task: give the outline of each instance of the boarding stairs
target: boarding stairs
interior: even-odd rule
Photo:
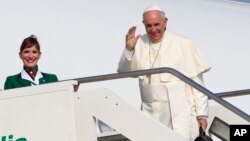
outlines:
[[[161,73],[169,73],[177,77],[209,97],[211,105],[210,110],[208,133],[220,140],[229,140],[229,125],[234,124],[249,124],[250,120],[250,116],[224,99],[231,97],[245,96],[249,94],[250,90],[245,90],[221,93],[215,94],[205,88],[174,69],[168,68],[158,68],[152,69],[111,74],[72,79],[59,82],[31,87],[19,88],[0,92],[0,138],[3,141],[15,140],[16,141],[53,141],[51,140],[70,141],[158,141],[170,140],[177,141],[185,141],[185,139],[170,129],[164,126],[157,121],[141,112],[125,102],[110,90],[106,89],[97,89],[86,91],[78,91],[79,86],[87,83],[119,79]],[[97,133],[96,125],[99,119],[113,129],[109,132]]]

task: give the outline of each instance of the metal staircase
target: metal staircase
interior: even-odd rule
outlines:
[[[136,77],[140,76],[161,73],[169,73],[177,77],[183,81],[187,83],[199,91],[203,93],[209,97],[211,103],[214,103],[214,105],[210,107],[210,116],[208,120],[209,124],[208,131],[210,135],[213,135],[222,140],[229,140],[229,124],[249,124],[250,120],[250,116],[241,110],[225,100],[223,98],[238,96],[242,96],[250,94],[250,90],[244,90],[228,92],[221,93],[215,94],[210,91],[187,77],[181,73],[171,68],[156,68],[154,69],[142,70],[111,74],[96,76],[91,77],[79,78],[73,79],[76,80],[80,83],[78,84],[85,83],[101,81],[117,79],[132,77]],[[99,134],[98,137],[98,141],[130,141],[125,136],[117,132],[109,132],[111,133]]]
[[[229,140],[229,125],[234,124],[249,124],[250,120],[250,116],[224,99],[248,95],[250,90],[245,90],[222,93],[215,94],[193,81],[174,69],[168,68],[159,68],[157,69],[143,70],[89,77],[72,79],[71,80],[29,87],[19,88],[0,92],[0,112],[2,113],[0,117],[0,138],[4,139],[8,138],[14,140],[18,139],[23,139],[41,141],[47,140],[48,141],[58,140],[63,141],[139,141],[164,141],[168,140],[179,141],[186,141],[183,137],[160,123],[155,119],[130,105],[110,90],[106,89],[97,89],[86,91],[77,90],[80,84],[85,83],[116,79],[161,73],[170,73],[206,95],[210,98],[209,105],[208,131],[213,137],[217,137],[221,140]],[[98,134],[96,119],[103,122],[111,128],[110,132],[102,132]]]

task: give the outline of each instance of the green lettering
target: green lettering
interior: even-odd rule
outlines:
[[[2,137],[1,141],[6,141],[6,136],[2,136]]]
[[[27,139],[25,138],[20,138],[15,141],[27,141]]]
[[[13,137],[13,135],[9,135],[8,139],[10,139],[7,141],[12,141]]]
[[[0,135],[1,141],[13,141],[14,137],[13,135],[9,135],[7,136],[3,136],[1,137]],[[27,141],[27,139],[23,137],[21,138],[19,138],[14,141]]]

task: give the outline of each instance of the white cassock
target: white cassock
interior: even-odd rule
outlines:
[[[160,73],[162,74],[157,74],[145,76],[139,76],[139,81],[142,103],[141,107],[144,112],[152,116],[168,127],[172,129],[184,137],[191,141],[198,136],[198,128],[197,117],[202,116],[208,116],[208,98],[204,95],[176,77],[168,73]],[[162,41],[154,44],[150,42],[146,34],[139,38],[135,47],[135,50],[131,52],[126,49],[124,50],[119,63],[118,73],[119,72],[139,70],[162,67],[174,68],[203,86],[203,81],[202,74],[208,71],[211,67],[206,61],[200,52],[192,41],[177,34],[166,30]]]

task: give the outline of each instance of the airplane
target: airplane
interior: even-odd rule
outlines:
[[[2,90],[6,76],[20,72],[22,68],[22,63],[19,59],[18,53],[21,42],[24,38],[32,34],[37,35],[42,47],[42,57],[39,63],[39,67],[43,70],[53,72],[57,74],[60,80],[65,80],[75,78],[80,78],[116,73],[119,58],[124,47],[124,41],[125,35],[129,27],[133,25],[137,25],[137,33],[142,34],[146,32],[142,23],[142,12],[148,5],[160,5],[164,9],[169,20],[168,24],[168,28],[173,31],[181,34],[191,39],[195,42],[212,66],[212,70],[204,75],[206,89],[218,94],[228,92],[248,90],[250,81],[247,77],[250,69],[250,65],[248,61],[250,58],[249,53],[250,21],[249,17],[250,11],[250,2],[246,0],[237,1],[221,0],[167,0],[149,1],[137,0],[117,1],[113,0],[103,1],[92,0],[72,1],[63,1],[59,2],[46,0],[42,1],[35,1],[27,0],[24,2],[13,0],[13,2],[1,1],[0,6],[1,30],[0,34],[2,38],[0,42],[0,60],[1,68],[0,82]],[[79,91],[82,91],[99,88],[106,88],[111,90],[125,101],[137,109],[140,107],[140,96],[136,79],[127,78],[125,79],[115,80],[91,83],[87,83],[79,86]],[[248,104],[249,96],[244,95],[237,97],[227,97],[225,99],[249,115],[250,111]]]

